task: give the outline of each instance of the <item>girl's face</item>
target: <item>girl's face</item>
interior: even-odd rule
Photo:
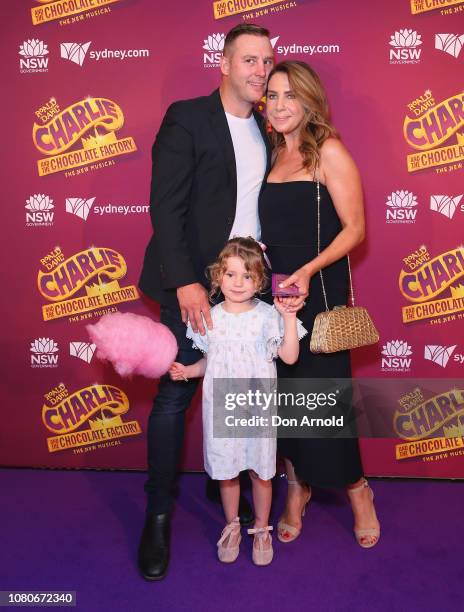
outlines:
[[[232,256],[227,258],[226,263],[226,268],[221,279],[220,287],[222,292],[226,299],[232,302],[240,303],[245,302],[253,298],[257,291],[257,287],[249,272],[246,269],[243,260],[238,257]]]
[[[285,73],[278,72],[273,75],[268,84],[266,108],[267,110],[267,116],[272,126],[276,131],[285,135],[300,131],[299,130],[304,117],[304,109],[302,104],[291,89],[289,82],[288,77]]]

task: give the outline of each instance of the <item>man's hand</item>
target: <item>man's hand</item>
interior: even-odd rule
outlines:
[[[211,330],[213,326],[211,317],[207,291],[200,283],[194,283],[177,288],[177,297],[181,311],[182,321],[186,324],[188,320],[194,332],[199,331],[201,335],[205,335],[205,329],[202,316],[204,317],[207,327]]]

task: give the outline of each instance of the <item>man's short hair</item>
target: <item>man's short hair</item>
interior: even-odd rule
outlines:
[[[225,55],[227,54],[235,40],[240,36],[245,34],[250,35],[261,36],[269,38],[270,34],[269,30],[263,27],[252,24],[245,23],[247,24],[238,24],[227,33],[224,44],[223,53]]]

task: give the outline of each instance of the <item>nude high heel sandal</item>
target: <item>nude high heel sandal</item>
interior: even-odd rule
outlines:
[[[217,543],[219,560],[224,563],[232,563],[237,559],[239,552],[239,548],[241,540],[239,516],[226,525],[221,534],[221,537]],[[236,541],[235,545],[231,545],[232,540]]]
[[[380,536],[380,523],[378,527],[368,528],[354,528],[354,535],[359,545],[364,548],[370,548],[374,546],[378,543]],[[374,499],[374,493],[370,487],[367,480],[364,478],[362,484],[355,488],[347,489],[349,496],[356,495],[360,491],[366,488],[368,488],[372,503]],[[375,514],[377,523],[378,523],[377,517]],[[374,509],[374,515],[375,513],[375,507]]]
[[[279,540],[284,543],[288,543],[296,539],[300,534],[301,530],[287,523],[280,519],[277,526],[278,528],[278,534],[277,536]],[[307,493],[307,498],[303,505],[301,513],[302,518],[304,517],[307,505],[311,498],[312,492],[310,487]],[[288,480],[288,485],[299,485],[301,486],[299,482],[295,480]]]

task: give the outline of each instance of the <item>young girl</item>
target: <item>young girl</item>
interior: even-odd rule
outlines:
[[[203,428],[205,469],[211,478],[220,480],[221,497],[227,524],[223,530],[218,545],[218,560],[227,563],[235,561],[238,555],[241,538],[238,508],[240,492],[239,473],[248,469],[252,480],[252,489],[255,512],[255,528],[247,531],[254,534],[253,560],[256,565],[269,565],[273,556],[271,532],[272,527],[268,525],[272,494],[271,479],[275,475],[276,459],[276,441],[274,436],[267,437],[227,438],[213,436],[213,379],[258,379],[276,381],[275,358],[279,357],[289,365],[297,361],[299,353],[299,339],[307,333],[294,313],[288,312],[283,299],[275,299],[275,308],[254,297],[265,287],[265,262],[260,244],[251,238],[234,238],[229,240],[216,261],[209,269],[212,295],[220,290],[225,299],[210,310],[214,327],[203,336],[188,325],[187,335],[206,356],[195,364],[188,366],[175,362],[170,369],[171,379],[180,381],[204,375],[203,394]],[[262,417],[261,409],[255,408],[254,413]]]

